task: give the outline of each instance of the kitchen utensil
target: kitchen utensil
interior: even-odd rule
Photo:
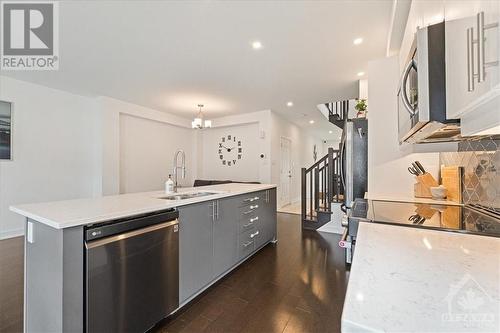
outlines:
[[[442,166],[441,169],[441,182],[443,186],[447,188],[447,200],[459,203],[462,203],[462,189],[463,167],[455,166],[450,166],[446,167]]]
[[[418,172],[415,168],[410,166],[409,168],[408,166],[408,170],[410,173],[411,174],[415,176],[419,176],[420,175],[419,170]]]
[[[443,185],[439,185],[441,186],[430,187],[431,194],[433,199],[445,199],[447,194],[447,189]]]
[[[419,174],[423,174],[420,169],[416,164],[417,163],[412,162],[411,164],[414,170],[415,169]]]
[[[426,219],[423,217],[417,214],[413,214],[415,215],[411,215],[408,219],[410,221],[414,224],[419,225],[424,223]]]
[[[427,173],[426,172],[426,171],[422,164],[417,160],[413,163],[415,163],[417,167],[421,172],[423,174]]]

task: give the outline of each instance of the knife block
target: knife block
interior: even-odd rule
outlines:
[[[425,173],[425,174],[417,176],[416,175],[417,183],[414,184],[414,195],[415,197],[424,198],[432,198],[432,193],[431,195],[430,187],[434,187],[439,186],[439,184],[431,174],[427,173]]]

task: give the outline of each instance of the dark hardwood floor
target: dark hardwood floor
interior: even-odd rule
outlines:
[[[152,332],[308,332],[339,332],[342,309],[349,272],[345,269],[343,252],[338,246],[339,235],[320,233],[313,231],[301,231],[300,215],[278,214],[278,244],[268,245],[176,314],[156,327]],[[0,241],[0,332],[22,332],[23,293],[23,238],[15,238]]]
[[[17,237],[0,241],[0,332],[22,332],[23,328],[23,294],[24,248],[24,237]]]
[[[340,321],[349,272],[345,268],[343,250],[338,247],[339,235],[301,230],[300,215],[278,214],[278,244],[268,245],[190,304],[172,319],[158,326],[153,332],[323,332],[340,332]]]

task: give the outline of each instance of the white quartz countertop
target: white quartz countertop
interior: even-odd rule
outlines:
[[[342,316],[342,332],[500,332],[500,238],[455,233],[362,222],[359,226],[354,256]]]
[[[136,193],[85,199],[81,199],[43,203],[16,205],[10,207],[11,211],[58,229],[90,224],[141,214],[177,207],[190,204],[269,189],[277,187],[272,184],[253,184],[231,183],[218,185],[192,188],[180,188],[177,194],[197,192],[214,192],[215,194],[196,198],[181,200],[167,200],[159,198],[167,195],[161,191]]]

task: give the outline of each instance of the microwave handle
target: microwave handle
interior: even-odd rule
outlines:
[[[406,89],[405,89],[408,77],[411,70],[413,68],[417,69],[416,61],[413,58],[407,65],[404,70],[401,82],[400,88],[402,100],[405,108],[412,117],[415,115],[415,110],[412,108],[407,96]]]

